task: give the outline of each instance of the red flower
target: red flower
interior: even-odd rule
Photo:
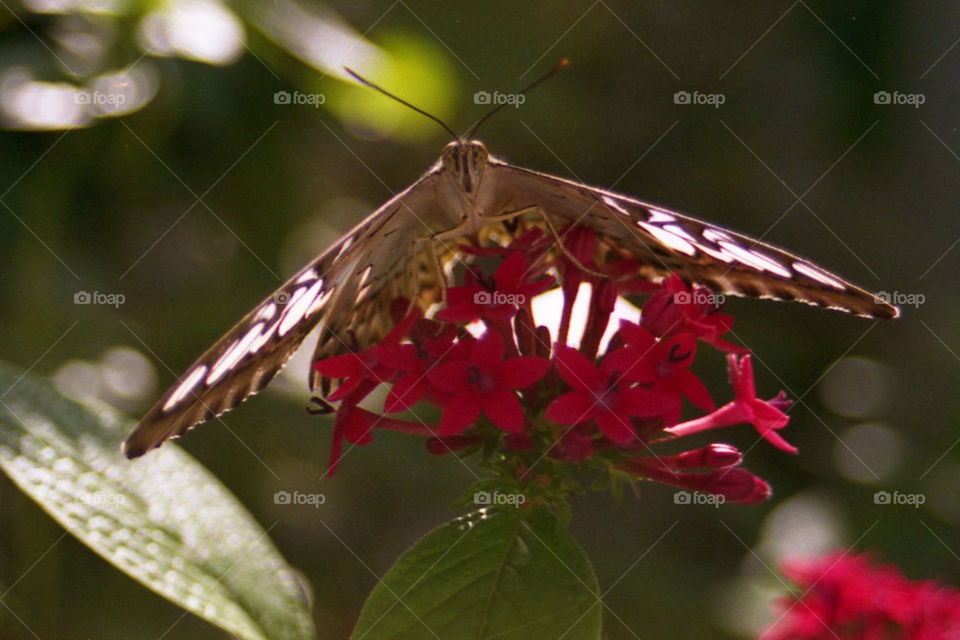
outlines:
[[[560,424],[574,425],[593,420],[604,435],[615,443],[624,444],[631,442],[636,435],[630,418],[657,416],[673,410],[673,403],[670,399],[646,389],[630,386],[630,382],[623,378],[622,372],[616,369],[616,359],[604,358],[599,369],[579,351],[559,343],[556,347],[555,364],[557,372],[573,390],[554,400],[546,410],[545,418]]]
[[[678,334],[657,341],[648,331],[633,323],[623,320],[619,333],[627,346],[611,355],[623,360],[623,370],[629,379],[652,386],[655,392],[674,398],[676,402],[676,409],[665,415],[666,424],[674,424],[679,421],[681,409],[680,400],[684,396],[703,411],[713,411],[716,407],[706,387],[689,369],[696,355],[696,338],[689,334]]]
[[[691,333],[698,338],[720,350],[730,353],[746,353],[746,349],[719,338],[733,327],[733,317],[719,312],[720,307],[718,295],[703,287],[689,288],[679,275],[674,274],[661,282],[661,290],[654,294],[644,305],[641,320],[641,325],[660,338],[682,332]]]
[[[960,591],[933,581],[910,581],[895,566],[878,564],[868,555],[854,556],[841,553],[834,553],[819,558],[787,560],[782,565],[783,574],[798,586],[802,592],[797,596],[788,596],[776,602],[781,617],[759,637],[763,640],[827,640],[854,638],[885,640],[949,640],[960,637]]]
[[[410,330],[419,317],[419,309],[415,309],[393,328],[379,343],[368,349],[359,353],[352,352],[320,360],[314,363],[314,367],[321,375],[331,378],[342,378],[343,382],[327,399],[331,401],[339,401],[351,395],[354,391],[363,386],[368,390],[352,403],[357,404],[362,398],[380,383],[389,381],[398,371],[392,363],[395,359],[392,352],[396,350],[400,342]]]
[[[636,457],[619,464],[617,468],[647,479],[693,491],[721,496],[726,501],[743,504],[751,504],[768,499],[772,492],[768,484],[750,471],[738,467],[743,457],[736,448],[725,444],[717,443],[671,456],[652,456]],[[705,471],[692,471],[696,469]]]
[[[514,316],[519,306],[528,306],[533,298],[552,287],[555,281],[552,276],[535,282],[526,281],[529,275],[525,255],[519,251],[513,251],[500,265],[494,273],[493,282],[488,284],[484,283],[473,273],[473,283],[447,289],[447,307],[436,315],[437,319],[452,322],[470,322],[479,318],[494,320],[508,320]]]
[[[680,437],[706,430],[724,427],[745,422],[752,423],[762,437],[776,447],[789,453],[796,453],[797,449],[781,437],[777,432],[788,424],[789,418],[782,410],[792,404],[782,391],[770,401],[759,400],[756,395],[752,363],[749,354],[741,357],[731,354],[728,357],[728,367],[732,385],[736,394],[735,399],[708,415],[664,430],[670,434]]]
[[[548,359],[526,356],[504,359],[504,341],[496,331],[486,331],[480,339],[473,342],[467,359],[449,362],[440,365],[430,370],[427,375],[431,384],[443,391],[452,394],[446,404],[439,426],[439,435],[443,437],[460,434],[477,419],[482,411],[492,422],[505,431],[520,432],[523,428],[525,420],[523,411],[514,390],[529,386],[543,377],[550,365]]]

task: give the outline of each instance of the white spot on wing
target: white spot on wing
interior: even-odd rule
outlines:
[[[318,276],[317,272],[312,268],[310,268],[298,277],[295,283],[299,284],[309,280],[315,280]]]
[[[314,284],[294,302],[288,305],[282,316],[278,331],[278,335],[282,337],[303,318],[307,310],[318,295],[323,284],[321,279]]]
[[[740,262],[760,271],[768,271],[787,279],[791,278],[793,274],[785,267],[771,258],[756,251],[744,248],[732,242],[726,241],[721,241],[719,245],[737,258]]]
[[[309,309],[306,314],[307,316],[311,315],[324,306],[333,294],[337,286],[334,286],[327,290],[326,290],[319,296],[317,298]]]
[[[368,279],[370,274],[372,270],[372,265],[367,265],[361,274],[357,286],[358,289],[363,288]]]
[[[842,282],[836,279],[829,274],[818,268],[807,263],[798,261],[793,263],[793,268],[799,273],[814,280],[842,291],[846,289],[846,285]]]
[[[673,232],[658,226],[644,222],[638,220],[637,224],[653,236],[659,242],[670,249],[683,253],[690,256],[695,256],[697,252],[696,248],[689,242],[682,237]]]
[[[269,303],[260,310],[255,317],[256,320],[261,320],[268,321],[273,318],[276,313],[277,307],[275,303]]]
[[[339,251],[335,259],[339,259],[353,244],[355,239],[355,235],[349,237],[344,240]]]
[[[627,217],[633,218],[629,211],[625,209],[611,197],[606,195],[602,197],[602,201],[610,208],[615,211]]]
[[[248,330],[241,339],[236,342],[221,355],[211,368],[210,372],[205,381],[208,386],[215,384],[227,374],[249,351],[251,345],[260,335],[261,331],[264,326],[264,322],[259,322]]]
[[[170,411],[192,392],[202,379],[208,368],[204,365],[199,365],[184,378],[178,385],[165,403],[161,409],[165,412]]]
[[[647,222],[656,224],[674,222],[677,220],[675,216],[665,211],[649,208],[650,216]]]

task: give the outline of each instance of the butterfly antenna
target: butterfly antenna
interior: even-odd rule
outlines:
[[[346,72],[360,83],[379,92],[384,95],[400,103],[418,113],[427,117],[440,125],[452,136],[454,140],[459,140],[459,136],[445,123],[435,116],[415,106],[403,99],[386,90],[361,76],[349,68],[344,67]]]
[[[550,70],[545,74],[528,85],[520,91],[517,95],[524,95],[542,83],[567,66],[569,62],[567,58],[563,58]],[[470,139],[476,132],[483,123],[510,103],[504,102],[499,105],[490,111],[479,120],[464,136],[465,139]]]

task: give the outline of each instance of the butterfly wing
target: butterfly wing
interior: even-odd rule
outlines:
[[[558,227],[570,222],[589,226],[616,249],[627,252],[640,263],[640,274],[655,281],[675,271],[690,282],[701,284],[724,294],[793,301],[839,310],[870,318],[896,318],[899,314],[898,308],[809,261],[736,232],[615,193],[510,165],[491,159],[500,198],[498,209],[515,210],[537,205]]]
[[[377,312],[383,308],[362,303],[395,297],[406,292],[401,284],[419,238],[431,236],[431,225],[441,229],[456,223],[445,221],[442,211],[436,206],[435,187],[442,169],[437,167],[383,205],[263,301],[195,361],[186,372],[146,414],[122,446],[127,457],[134,458],[193,427],[226,412],[263,388],[278,372],[317,324],[324,321],[327,337],[357,333],[373,341],[379,330],[389,327],[389,321],[376,318]],[[364,328],[352,326],[358,319],[368,321]],[[333,352],[344,341],[341,337],[329,350]],[[382,290],[390,290],[392,296],[381,296]]]

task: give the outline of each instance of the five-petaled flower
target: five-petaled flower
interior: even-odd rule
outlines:
[[[636,436],[631,417],[654,417],[672,410],[673,402],[650,390],[634,386],[617,365],[622,361],[615,352],[603,360],[598,368],[577,350],[567,346],[558,344],[555,349],[555,366],[558,373],[572,390],[560,396],[549,405],[545,415],[547,419],[561,424],[574,425],[593,420],[604,435],[617,444],[630,443]]]
[[[443,437],[460,434],[477,419],[482,412],[497,426],[506,432],[517,433],[523,430],[525,419],[524,412],[515,391],[533,384],[543,377],[550,364],[546,359],[530,356],[523,356],[504,359],[504,341],[497,332],[488,330],[478,339],[473,341],[466,359],[443,363],[428,371],[427,376],[431,384],[452,395],[446,404],[439,426],[439,435]]]

